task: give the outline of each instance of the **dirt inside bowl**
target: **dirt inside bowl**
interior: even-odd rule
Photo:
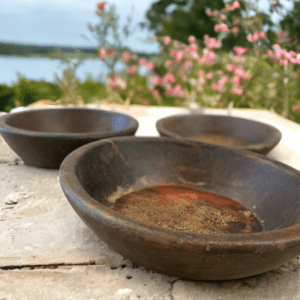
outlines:
[[[197,233],[232,233],[230,234],[261,232],[262,228],[260,223],[253,213],[240,204],[226,197],[188,186],[169,185],[163,186],[154,186],[127,194],[119,199],[111,205],[112,209],[144,223],[163,227],[175,230],[185,231]]]
[[[200,141],[212,144],[220,145],[235,146],[246,146],[250,144],[240,139],[235,138],[224,134],[206,133],[201,133],[203,134],[188,135],[187,138],[196,141]]]

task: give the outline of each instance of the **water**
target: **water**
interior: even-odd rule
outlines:
[[[0,84],[4,84],[11,85],[18,81],[18,73],[24,76],[28,79],[39,80],[45,80],[49,82],[55,82],[55,73],[61,77],[62,73],[62,67],[59,60],[54,60],[42,58],[26,58],[22,57],[0,56]],[[94,79],[98,79],[102,74],[102,78],[105,78],[108,72],[106,66],[100,60],[94,59],[96,60],[87,60],[82,63],[78,68],[76,72],[76,76],[81,80],[85,80],[89,73]],[[121,64],[117,66],[119,70],[122,68]]]

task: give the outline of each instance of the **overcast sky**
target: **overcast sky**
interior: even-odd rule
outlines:
[[[31,0],[0,0],[0,41],[46,44],[93,46],[80,36],[83,34],[88,35],[87,23],[97,24],[98,18],[95,14],[97,1],[93,0]],[[146,12],[154,0],[145,0],[141,1],[131,0],[115,0],[108,2],[116,4],[118,12],[123,20],[131,13],[131,9],[134,4],[135,8],[134,17],[134,23],[143,22]],[[138,39],[146,36],[146,31],[144,32],[137,32],[136,37],[130,41],[136,49],[148,47]]]
[[[88,35],[87,22],[94,24],[99,20],[95,14],[97,0],[91,0],[0,0],[0,41],[29,43],[38,44],[51,44],[80,46],[93,46],[80,36],[83,34]],[[135,7],[135,22],[140,22],[144,20],[146,12],[155,0],[113,0],[108,3],[113,3],[117,5],[117,10],[121,15],[124,21],[125,16],[129,14],[133,4]],[[149,46],[139,41],[139,37],[146,38],[146,31],[137,33],[135,38],[130,40],[130,46],[135,50],[151,50],[156,49],[156,46]],[[260,0],[260,8],[267,10],[269,2],[268,0]],[[287,0],[281,1],[291,6]]]

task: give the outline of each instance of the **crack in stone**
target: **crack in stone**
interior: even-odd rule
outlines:
[[[171,300],[175,300],[174,295],[173,297],[173,293],[174,283],[180,279],[177,279],[175,280],[171,282],[170,281],[171,286],[169,290],[169,296]]]
[[[13,270],[20,269],[18,270],[24,269],[28,270],[43,269],[56,269],[60,267],[77,266],[82,266],[101,265],[99,264],[98,264],[94,261],[87,263],[73,263],[75,264],[69,263],[62,263],[45,265],[43,264],[29,265],[31,264],[25,265],[21,265],[17,266],[15,265],[0,267],[0,270]]]

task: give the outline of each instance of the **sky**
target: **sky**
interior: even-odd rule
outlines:
[[[93,0],[47,0],[0,0],[0,41],[51,45],[53,44],[79,46],[94,46],[97,44],[92,44],[84,39],[81,35],[89,35],[87,23],[97,24],[98,18],[95,14],[97,1]],[[131,0],[114,0],[107,3],[114,3],[117,7],[117,11],[121,16],[121,23],[125,21],[125,17],[131,13],[132,6],[134,5],[134,22],[137,23],[145,20],[145,14],[153,0],[145,0],[141,1]],[[149,45],[141,42],[141,38],[145,38],[146,32],[137,32],[134,38],[130,40],[130,45],[138,51],[147,50],[150,52],[158,47],[153,45],[149,49]]]
[[[0,0],[0,41],[48,45],[96,46],[86,40],[80,35],[88,35],[87,23],[96,24],[98,19],[95,13],[97,1],[93,0]],[[117,7],[117,11],[121,16],[121,24],[125,19],[126,15],[130,14],[133,4],[135,8],[135,14],[134,21],[137,23],[145,20],[145,14],[155,0],[112,0],[107,3],[114,3]],[[147,31],[142,32],[138,32],[134,37],[130,39],[129,44],[132,50],[151,52],[157,51],[157,46],[143,43],[141,39],[147,37]],[[268,12],[269,0],[259,0],[259,8]],[[292,7],[291,1],[285,0],[280,0],[286,7]],[[274,16],[275,21],[280,18]]]

